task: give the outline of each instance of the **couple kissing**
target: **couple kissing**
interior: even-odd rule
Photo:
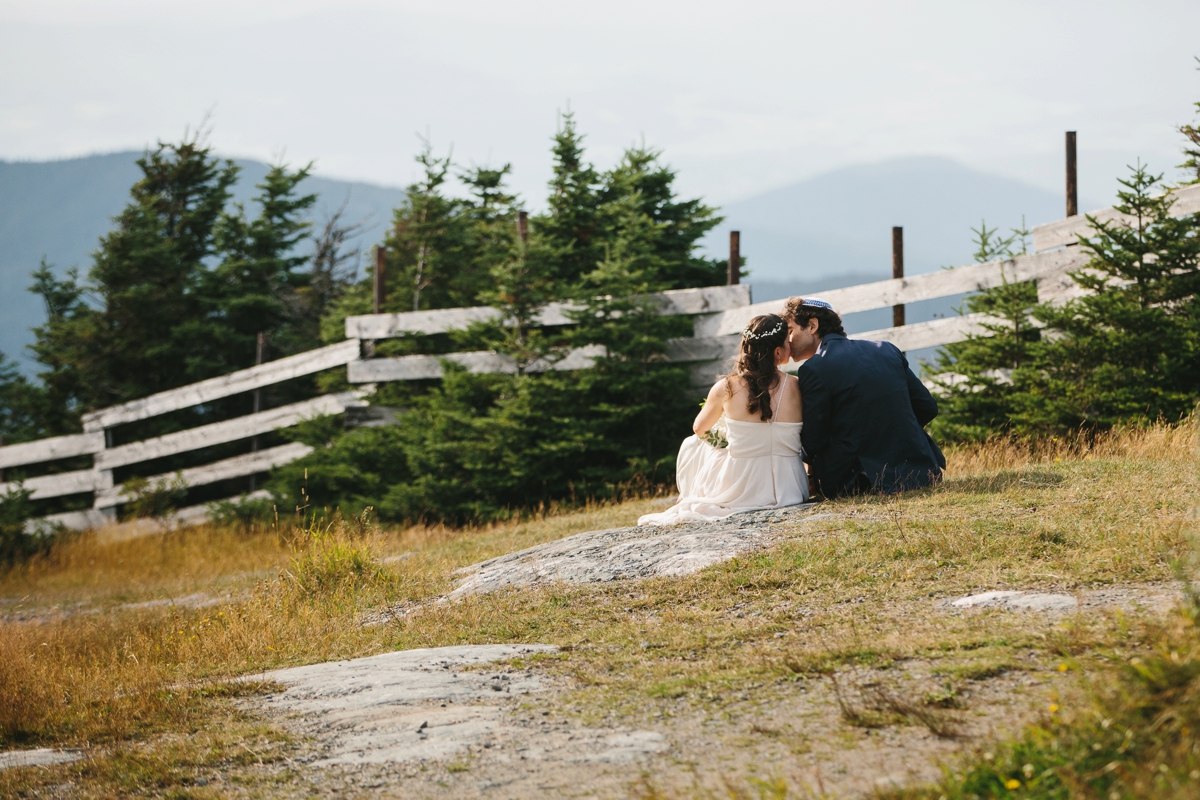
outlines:
[[[743,331],[733,369],[714,384],[693,424],[694,435],[682,441],[677,461],[678,502],[664,512],[641,516],[638,525],[665,525],[716,520],[737,513],[803,504],[815,496],[833,498],[860,493],[895,493],[940,481],[946,459],[924,428],[938,413],[936,401],[910,368],[903,353],[892,343],[849,339],[835,310],[821,299],[789,297],[781,314],[755,316]],[[792,360],[801,364],[794,376],[781,370]]]

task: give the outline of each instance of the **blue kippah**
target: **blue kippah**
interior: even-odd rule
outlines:
[[[821,308],[827,309],[832,311],[833,309],[829,303],[819,299],[811,298],[805,298],[803,301],[802,306]]]

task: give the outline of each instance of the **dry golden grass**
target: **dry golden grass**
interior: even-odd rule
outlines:
[[[947,473],[951,479],[960,476],[979,475],[993,471],[1072,460],[1113,459],[1184,461],[1195,460],[1198,425],[1194,419],[1178,425],[1159,424],[1122,427],[1091,436],[1079,435],[1046,439],[1019,439],[999,438],[984,443],[947,448],[946,452],[948,463]]]
[[[0,607],[12,616],[0,625],[0,744],[46,743],[88,745],[188,723],[193,703],[206,692],[204,682],[285,665],[368,654],[391,648],[395,633],[387,627],[362,627],[362,613],[396,603],[421,601],[447,589],[454,569],[475,561],[583,530],[627,524],[647,507],[636,503],[598,505],[570,515],[461,531],[427,527],[385,530],[344,521],[305,530],[241,532],[207,526],[159,536],[106,544],[90,536],[62,542],[46,556],[0,576],[0,597],[20,600]],[[144,604],[145,600],[202,593],[217,595],[232,592],[234,601],[208,606]],[[399,554],[407,556],[383,566],[384,559]]]
[[[0,609],[33,615],[0,622],[0,745],[108,745],[118,754],[156,734],[212,728],[225,707],[212,699],[212,687],[230,677],[285,666],[418,646],[534,640],[568,646],[569,652],[544,659],[545,667],[574,677],[579,688],[567,701],[587,719],[610,712],[642,717],[673,698],[719,706],[732,690],[845,663],[885,664],[899,658],[934,658],[954,680],[1021,667],[1012,653],[1031,647],[1047,658],[1064,651],[1083,653],[1137,633],[1106,618],[1080,619],[1049,639],[1023,616],[931,613],[929,598],[1003,587],[1072,590],[1095,585],[1168,580],[1169,554],[1183,546],[1185,512],[1198,487],[1194,425],[1122,430],[1092,442],[994,443],[949,451],[948,478],[941,486],[899,498],[857,498],[826,504],[833,518],[796,527],[781,545],[683,578],[505,592],[452,604],[421,605],[449,589],[460,566],[577,532],[631,524],[654,501],[633,501],[517,523],[462,530],[439,528],[381,529],[344,521],[322,529],[238,531],[208,527],[107,545],[86,536],[57,546],[47,557],[0,575]],[[195,593],[235,595],[236,601],[203,608],[119,604]],[[396,605],[418,609],[385,624],[363,627],[363,615]],[[0,775],[0,793],[41,780],[12,770]],[[45,613],[77,602],[91,613]],[[93,777],[101,795],[113,778]]]
[[[303,542],[302,529],[285,520],[283,524],[246,529],[202,525],[162,534],[112,541],[104,532],[84,534],[59,542],[47,554],[6,570],[0,564],[0,613],[10,613],[70,609],[77,604],[100,606],[168,598],[179,598],[198,593],[227,594],[273,575],[293,558],[298,541]],[[649,506],[646,500],[617,504],[594,504],[567,514],[550,514],[520,522],[453,529],[444,526],[374,527],[360,531],[381,558],[437,547],[455,562],[469,563],[582,531],[630,524]],[[352,520],[348,526],[361,529],[360,521]]]

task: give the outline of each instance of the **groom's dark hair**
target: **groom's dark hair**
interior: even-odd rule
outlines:
[[[807,305],[803,297],[790,297],[786,302],[782,316],[788,321],[794,322],[805,327],[810,319],[817,319],[818,323],[817,335],[822,338],[828,335],[845,333],[840,316],[831,308],[825,306]]]

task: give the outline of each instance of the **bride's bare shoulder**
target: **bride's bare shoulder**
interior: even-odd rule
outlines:
[[[714,385],[714,389],[720,387],[731,396],[736,393],[745,389],[746,385],[744,379],[736,375],[728,375],[723,377]]]

